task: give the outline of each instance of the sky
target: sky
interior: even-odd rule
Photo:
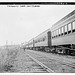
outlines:
[[[71,5],[42,5],[39,7],[31,7],[33,6],[29,7],[11,7],[0,5],[0,45],[5,45],[7,40],[7,44],[20,44],[24,42],[24,43],[30,40],[38,35],[49,28],[51,28],[52,25],[68,14],[74,10],[75,10],[75,5],[73,6],[74,5],[69,6]]]

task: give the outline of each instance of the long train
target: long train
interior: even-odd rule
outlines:
[[[53,25],[52,25],[51,29],[48,29],[34,38],[27,42],[24,46],[25,48],[29,49],[38,50],[42,50],[48,52],[58,53],[63,54],[68,54],[75,55],[75,10],[73,11],[67,15],[63,18]]]

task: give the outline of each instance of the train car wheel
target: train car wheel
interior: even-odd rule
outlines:
[[[50,52],[50,48],[45,48],[45,52],[49,53]]]

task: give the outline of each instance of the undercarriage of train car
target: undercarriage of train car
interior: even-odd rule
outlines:
[[[44,51],[48,53],[54,53],[58,54],[71,55],[75,55],[75,45],[74,44],[70,45],[72,44],[68,44],[66,45],[60,45],[48,47],[49,46],[43,46],[33,47],[27,48],[29,49],[39,51]]]
[[[33,50],[40,51],[44,51],[48,53],[49,51],[50,53],[50,47],[46,46],[36,46],[38,47],[33,47]]]
[[[74,55],[75,55],[75,45],[73,43],[72,45],[68,44],[69,45],[64,45],[56,46],[52,46],[52,49],[51,47],[50,52],[61,54]]]
[[[40,46],[36,47],[35,47],[32,49],[39,51],[44,51],[44,48],[46,47],[42,46],[38,47]]]

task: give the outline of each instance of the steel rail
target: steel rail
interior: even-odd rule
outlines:
[[[33,57],[27,53],[26,54],[38,64],[49,73],[56,73],[51,69],[49,68],[45,65]]]

